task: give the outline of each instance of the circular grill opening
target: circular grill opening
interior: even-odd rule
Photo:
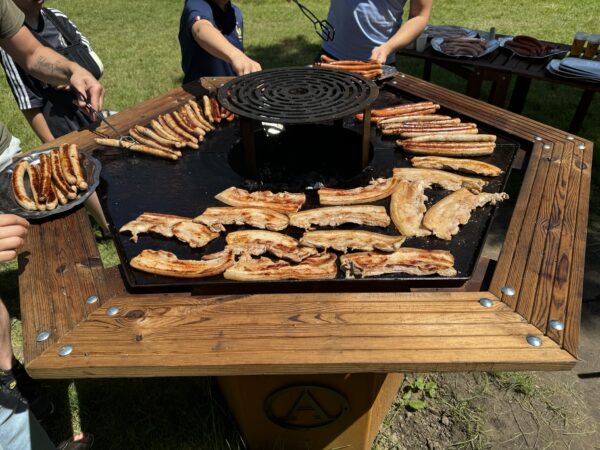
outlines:
[[[334,185],[341,180],[350,179],[362,171],[363,167],[361,163],[362,149],[362,134],[352,129],[322,125],[299,125],[285,128],[281,133],[273,134],[269,132],[269,128],[259,128],[253,132],[256,145],[255,166],[250,167],[246,164],[243,141],[238,141],[230,150],[228,160],[230,167],[237,173],[247,179],[257,180],[274,185],[281,185],[281,190],[302,191],[308,186],[314,186],[319,183],[329,186]],[[373,147],[369,145],[369,162],[373,155]]]
[[[273,69],[257,72],[231,80],[218,90],[218,100],[226,108],[239,116],[259,121],[274,122],[288,124],[303,124],[336,120],[363,111],[378,97],[378,89],[375,83],[352,73],[337,70],[306,67]]]

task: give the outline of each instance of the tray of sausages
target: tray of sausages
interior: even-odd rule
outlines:
[[[452,38],[446,38],[439,37],[432,39],[431,44],[433,49],[447,56],[453,57],[476,58],[480,58],[491,53],[497,49],[500,45],[498,40],[487,40],[479,38],[462,37]]]
[[[15,214],[28,219],[40,219],[50,216],[63,213],[83,203],[95,190],[99,183],[99,176],[101,169],[101,164],[98,160],[87,154],[80,152],[75,144],[63,144],[58,147],[30,153],[11,164],[0,175],[0,212]]]
[[[320,55],[320,62],[313,64],[313,67],[318,68],[323,68],[348,71],[362,76],[368,79],[376,81],[382,81],[391,78],[398,73],[397,69],[395,67],[388,65],[379,63],[376,61],[344,60],[336,60],[326,55]]]
[[[567,49],[562,49],[555,44],[542,41],[530,36],[519,35],[512,37],[499,38],[500,46],[509,50],[521,58],[534,59],[542,59],[566,53]]]

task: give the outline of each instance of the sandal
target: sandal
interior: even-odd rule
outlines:
[[[62,442],[57,446],[57,450],[87,450],[91,448],[94,442],[94,436],[90,433],[80,433],[80,434],[73,436],[69,439]]]

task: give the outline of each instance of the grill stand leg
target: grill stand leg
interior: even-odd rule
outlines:
[[[398,373],[382,374],[357,374],[252,376],[217,377],[219,386],[235,416],[249,450],[279,448],[290,450],[316,450],[337,448],[360,449],[370,449],[382,423],[403,381],[403,375]]]
[[[361,169],[363,169],[368,165],[369,159],[370,142],[371,124],[371,110],[366,108],[364,112],[363,131],[362,150]]]
[[[244,160],[246,171],[250,177],[255,178],[257,175],[257,163],[256,158],[255,135],[254,131],[255,127],[255,121],[251,119],[240,117],[240,126],[244,152]]]

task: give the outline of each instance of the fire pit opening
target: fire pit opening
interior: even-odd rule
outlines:
[[[257,128],[254,132],[256,171],[253,171],[246,163],[243,139],[234,144],[229,154],[229,163],[233,170],[245,178],[272,183],[285,183],[298,190],[321,183],[330,185],[337,181],[351,178],[362,170],[362,134],[354,130],[333,125],[302,125],[278,127],[274,123]],[[369,162],[373,156],[373,146],[369,143]]]

